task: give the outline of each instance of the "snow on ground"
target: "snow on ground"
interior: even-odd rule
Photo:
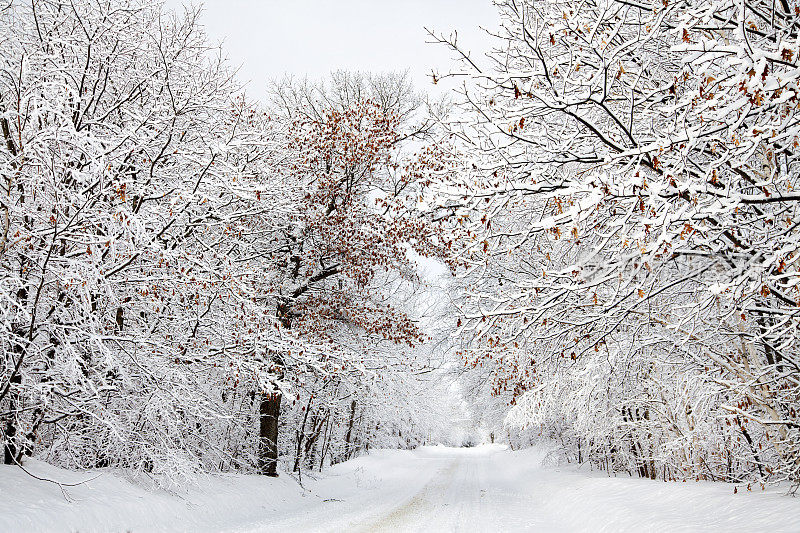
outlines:
[[[0,466],[0,531],[43,531],[87,533],[97,531],[227,531],[234,532],[293,531],[528,531],[800,531],[800,500],[785,495],[785,487],[734,494],[732,485],[712,483],[668,483],[622,477],[609,478],[602,474],[542,466],[543,450],[535,449],[512,452],[500,446],[484,446],[476,448],[423,447],[414,451],[380,450],[334,467],[315,479],[304,479],[305,490],[286,474],[277,479],[239,475],[207,476],[181,495],[146,490],[107,472],[82,485],[65,488],[71,501],[67,501],[57,485],[35,480],[16,467]],[[70,483],[92,478],[93,474],[69,472],[32,460],[27,468],[36,475]]]

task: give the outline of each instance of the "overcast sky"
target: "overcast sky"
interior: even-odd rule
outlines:
[[[256,95],[262,92],[267,80],[289,74],[317,78],[337,69],[372,71],[409,70],[418,88],[431,89],[429,74],[433,66],[445,70],[450,61],[445,47],[426,44],[425,26],[446,33],[458,29],[459,41],[474,50],[481,48],[486,38],[479,26],[494,28],[498,17],[489,0],[206,0],[192,3],[205,5],[201,20],[213,42],[222,41],[232,64],[241,65],[240,75],[243,81],[249,81],[249,92]],[[182,0],[167,0],[167,5],[174,8],[188,2]]]

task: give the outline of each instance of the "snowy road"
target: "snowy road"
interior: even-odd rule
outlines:
[[[322,512],[309,512],[304,515],[264,526],[264,531],[333,531],[376,532],[421,531],[516,531],[531,528],[539,530],[546,525],[539,520],[531,520],[530,503],[524,494],[514,490],[513,479],[502,463],[507,454],[502,447],[484,447],[472,449],[425,448],[404,456],[402,464],[388,460],[391,453],[383,458],[387,463],[380,473],[380,482],[341,500],[326,498],[328,504]],[[258,526],[251,531],[261,531]]]
[[[32,460],[28,466],[38,476],[75,484],[66,488],[66,496],[55,484],[34,479],[15,467],[0,467],[0,531],[63,532],[228,532],[232,533],[305,532],[541,532],[590,531],[595,532],[800,531],[800,499],[785,496],[786,487],[749,491],[742,487],[735,495],[731,485],[719,483],[668,483],[624,477],[610,478],[599,472],[542,466],[543,451],[534,449],[511,452],[497,445],[466,449],[427,446],[416,450],[373,450],[370,454],[334,466],[314,479],[305,474],[302,488],[286,473],[276,479],[253,475],[227,475],[202,477],[183,494],[149,490],[109,472],[97,476],[63,470]]]
[[[481,499],[486,496],[486,490],[480,488],[479,477],[485,470],[485,461],[460,458],[455,460],[410,500],[380,519],[365,527],[364,531],[390,531],[423,529],[427,528],[439,530],[469,530],[470,524],[475,524],[475,516],[484,516]]]
[[[395,462],[391,452],[364,467],[364,473],[384,466],[376,484],[367,483],[362,489],[337,501],[325,501],[320,508],[290,519],[256,527],[249,531],[462,532],[489,531],[672,531],[800,531],[800,500],[782,495],[782,491],[732,495],[732,486],[712,483],[661,483],[624,477],[610,478],[604,475],[541,467],[542,452],[534,450],[512,453],[498,447],[481,447],[473,449],[426,448],[405,454],[402,463]]]

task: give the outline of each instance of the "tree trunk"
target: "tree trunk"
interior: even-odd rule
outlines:
[[[19,400],[18,392],[15,386],[21,384],[22,380],[20,367],[25,355],[25,348],[22,343],[23,329],[16,327],[12,330],[14,335],[14,345],[12,351],[12,361],[15,365],[5,392],[9,396],[8,413],[4,419],[3,463],[7,465],[15,464],[20,449],[17,435]],[[18,297],[24,302],[27,298],[27,290],[23,288],[18,291]],[[0,393],[0,401],[3,399]]]
[[[321,448],[320,456],[319,469],[321,473],[324,465],[325,457],[329,447],[330,437],[330,428],[332,416],[332,413],[329,411],[325,426]]]
[[[4,432],[5,436],[3,460],[3,464],[8,465],[14,464],[18,451],[16,433],[17,435],[16,414],[17,409],[16,392],[10,393],[9,412],[5,420],[5,427]],[[12,383],[18,383],[19,376],[15,376],[12,380]]]
[[[296,433],[296,447],[295,460],[292,472],[298,472],[300,469],[301,460],[304,441],[306,437],[305,430],[313,398],[313,395],[310,395],[308,403],[306,407],[301,428]]]
[[[260,424],[258,464],[258,472],[263,475],[274,477],[278,476],[277,470],[278,452],[278,421],[282,396],[280,392],[275,392],[267,394],[262,393],[260,400]]]
[[[351,404],[351,411],[349,420],[348,427],[345,437],[345,443],[344,460],[348,460],[351,456],[351,440],[356,410],[357,404],[356,400],[353,400]]]
[[[319,447],[319,438],[329,413],[324,417],[315,414],[311,427],[312,427],[311,433],[306,436],[305,447],[306,466],[312,471],[315,464],[317,452]]]

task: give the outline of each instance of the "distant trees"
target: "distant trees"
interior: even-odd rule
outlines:
[[[0,436],[6,464],[18,463],[31,454],[74,468],[112,466],[164,475],[158,479],[176,483],[200,470],[256,469],[272,474],[280,450],[311,467],[352,454],[355,449],[414,430],[395,402],[419,402],[405,388],[416,386],[408,370],[420,369],[409,348],[425,336],[395,293],[406,292],[415,277],[407,246],[423,255],[447,258],[448,247],[436,223],[414,213],[419,184],[444,168],[431,149],[416,159],[397,151],[403,139],[420,135],[430,124],[405,130],[420,103],[406,95],[408,85],[377,77],[368,82],[340,74],[333,81],[345,92],[311,95],[308,100],[264,107],[248,100],[198,26],[196,11],[175,15],[142,0],[88,3],[36,0],[27,4],[13,2],[0,12],[0,134]],[[403,388],[395,399],[382,394]]]
[[[627,2],[607,0],[593,3],[499,2],[503,25],[487,62],[463,54],[462,108],[473,119],[452,124],[451,131],[474,155],[475,171],[443,186],[458,220],[468,228],[475,246],[464,257],[474,264],[465,279],[462,330],[474,339],[465,351],[466,363],[494,369],[496,393],[511,395],[510,423],[531,427],[563,441],[584,460],[654,478],[680,478],[800,480],[798,310],[796,156],[797,62],[796,8],[786,2]],[[442,37],[440,42],[458,51],[458,44]]]

